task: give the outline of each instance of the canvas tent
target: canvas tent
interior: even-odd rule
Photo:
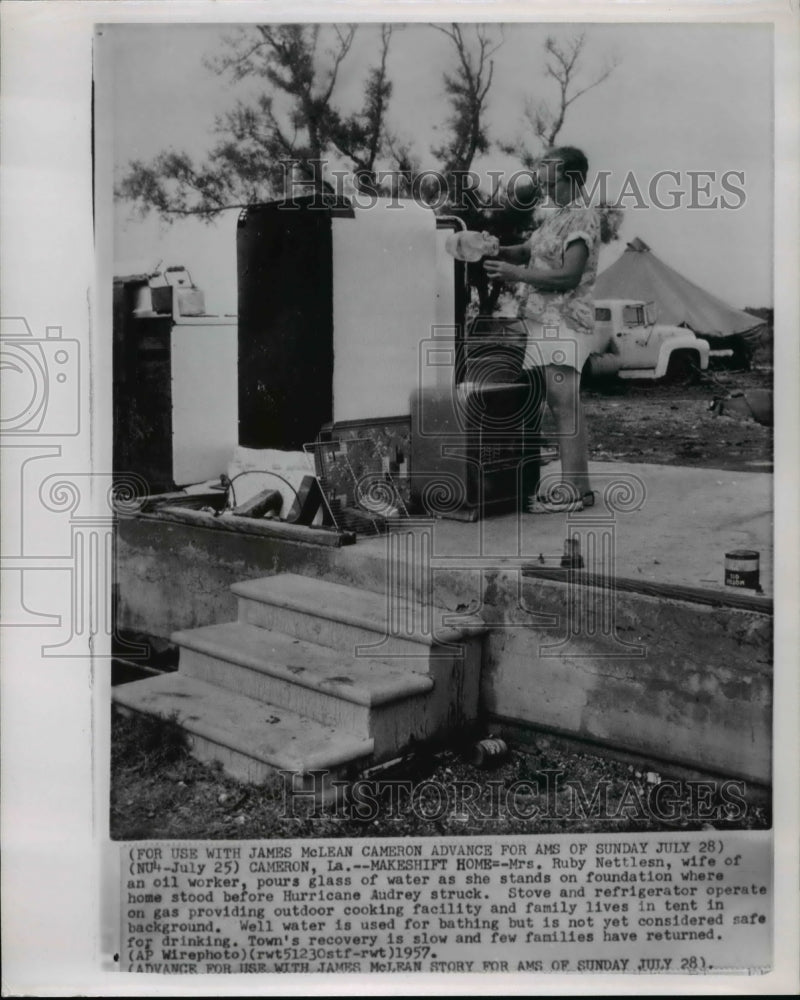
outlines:
[[[755,346],[764,328],[764,321],[756,316],[731,306],[694,283],[661,261],[645,242],[638,237],[628,243],[624,253],[609,267],[598,276],[594,292],[595,299],[632,298],[655,303],[658,311],[658,322],[688,327],[698,335],[708,340],[713,349],[732,348],[738,356],[746,356]]]

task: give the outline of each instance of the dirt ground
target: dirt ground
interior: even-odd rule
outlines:
[[[360,784],[357,799],[323,808],[306,801],[292,800],[279,777],[262,785],[245,785],[225,775],[217,765],[205,765],[188,756],[181,732],[171,724],[145,718],[129,718],[114,712],[112,718],[110,833],[114,840],[163,839],[266,839],[536,834],[768,828],[771,822],[768,792],[736,782],[670,773],[654,765],[632,762],[550,735],[539,735],[527,749],[512,749],[494,769],[477,769],[456,750],[422,753]]]
[[[691,386],[617,380],[601,387],[586,386],[583,393],[584,410],[589,431],[590,459],[600,461],[621,461],[764,472],[772,471],[772,428],[709,410],[715,399],[740,390],[772,387],[772,368],[763,367],[747,372],[713,371]]]

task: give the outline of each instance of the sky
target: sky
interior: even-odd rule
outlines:
[[[548,33],[563,41],[585,32],[582,82],[587,82],[612,60],[618,63],[609,79],[573,103],[558,141],[581,146],[589,157],[589,185],[598,171],[607,171],[609,194],[618,195],[631,171],[649,206],[637,208],[629,197],[619,240],[601,250],[600,270],[612,263],[636,235],[643,239],[662,260],[736,307],[769,306],[773,300],[773,83],[771,26],[755,24],[515,24],[492,26],[501,46],[497,52],[486,118],[492,140],[509,142],[526,133],[523,115],[526,100],[554,99],[554,82],[546,78],[543,46]],[[106,93],[110,115],[97,123],[100,140],[112,142],[117,179],[133,158],[147,160],[166,148],[186,150],[200,159],[211,144],[214,117],[255,92],[251,83],[234,84],[209,70],[203,60],[220,51],[224,25],[105,25],[99,44],[110,48],[109,70],[96,80]],[[235,311],[235,246],[231,219],[214,229],[194,222],[167,227],[154,218],[135,220],[124,203],[116,210],[115,259],[120,262],[165,260],[188,265],[197,283],[206,288],[211,311]],[[412,24],[394,33],[388,65],[394,89],[388,121],[393,132],[412,144],[424,167],[436,167],[430,150],[449,111],[441,74],[452,65],[453,53],[446,38],[426,24]],[[360,106],[363,81],[377,54],[378,27],[362,24],[340,74],[335,95],[344,112]],[[720,178],[728,171],[743,173],[730,181],[745,194],[725,197],[736,209],[686,207],[691,185],[689,171],[715,172],[701,203],[725,195]],[[683,190],[684,206],[666,211],[650,204],[647,185],[659,171],[679,171],[679,182],[667,176],[658,189],[667,204],[673,189]],[[479,171],[498,170],[513,173],[520,165],[495,146],[473,166]]]

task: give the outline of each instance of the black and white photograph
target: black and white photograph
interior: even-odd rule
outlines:
[[[561,16],[461,5],[438,11],[319,10],[198,4],[194,14],[161,5],[100,5],[64,31],[81,67],[83,122],[58,114],[57,77],[29,95],[4,86],[4,120],[10,123],[3,201],[22,256],[3,251],[3,637],[9,663],[35,662],[26,682],[4,669],[4,729],[13,764],[25,721],[54,739],[34,749],[23,773],[46,775],[57,732],[80,729],[81,753],[69,757],[86,814],[58,813],[71,788],[59,783],[34,829],[75,831],[73,875],[93,867],[89,921],[97,988],[121,996],[180,984],[186,994],[389,990],[463,992],[533,991],[763,994],[794,976],[776,907],[787,905],[780,872],[796,872],[796,720],[796,606],[797,128],[797,65],[783,8],[692,17],[608,11]],[[24,218],[27,185],[59,225],[40,274]],[[16,858],[27,793],[6,782],[4,817]],[[48,32],[12,5],[8,23],[41,52]],[[41,138],[13,160],[25,116],[39,114]],[[9,994],[43,983],[18,961]]]
[[[772,685],[772,29],[762,25],[401,24],[111,25],[97,28],[98,90],[114,89],[95,136],[114,145],[114,473],[133,513],[118,517],[115,570],[119,651],[113,693],[111,828],[114,837],[378,836],[769,827]],[[330,818],[287,819],[286,780],[304,803],[342,799]],[[691,801],[690,771],[715,783],[710,807]],[[371,777],[360,797],[348,798],[348,783]],[[125,656],[138,642],[151,656]]]

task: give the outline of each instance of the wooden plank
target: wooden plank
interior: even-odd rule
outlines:
[[[309,475],[303,477],[291,508],[285,519],[290,523],[295,523],[305,525],[310,525],[319,508],[324,502],[319,484],[314,476]]]
[[[133,515],[145,519],[166,520],[223,531],[267,537],[276,537],[316,545],[336,547],[355,543],[355,535],[349,532],[337,532],[332,530],[288,524],[282,521],[268,519],[260,520],[227,516],[216,517],[210,513],[179,507],[165,506],[159,508],[157,512]]]
[[[548,580],[567,584],[608,588],[612,586],[619,591],[704,604],[716,607],[726,607],[773,615],[774,605],[772,598],[733,591],[714,590],[697,587],[655,582],[623,577],[613,578],[580,570],[551,567],[530,566],[523,568],[523,577]]]
[[[277,489],[265,489],[233,509],[232,513],[237,516],[241,516],[258,519],[262,517],[269,511],[279,515],[283,502],[281,494]]]
[[[224,506],[226,498],[225,490],[213,489],[207,491],[188,493],[182,490],[158,494],[149,495],[143,498],[141,511],[150,511],[164,505],[197,508],[204,506],[211,506],[218,510]]]

